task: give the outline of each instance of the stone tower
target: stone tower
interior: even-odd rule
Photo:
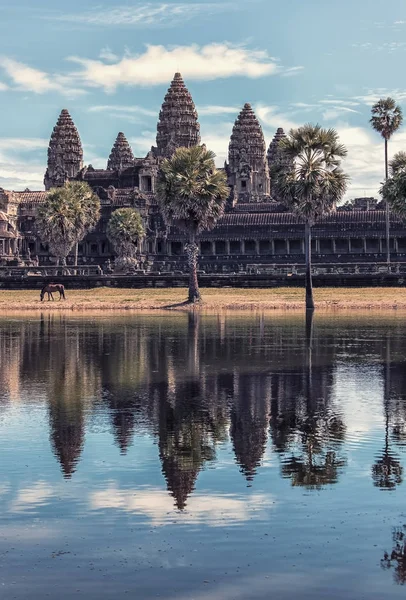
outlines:
[[[122,132],[119,132],[116,139],[110,154],[107,165],[107,170],[116,170],[118,171],[134,166],[134,156],[131,148],[125,136]]]
[[[192,147],[200,144],[200,126],[198,122],[198,115],[191,95],[187,89],[180,73],[176,73],[166,95],[160,112],[156,139],[158,155],[164,157],[170,157],[178,147]]]
[[[268,165],[266,155],[266,147],[262,129],[250,104],[246,103],[240,113],[234,125],[229,146],[229,163],[227,167],[229,178],[229,184],[234,188],[234,195],[240,202],[262,202],[270,195],[270,183]]]
[[[44,179],[44,185],[47,190],[53,187],[62,186],[68,180],[76,177],[83,166],[83,150],[79,134],[67,109],[63,109],[53,130],[48,149],[48,159],[47,168]]]
[[[270,173],[271,179],[271,194],[274,200],[279,200],[276,194],[272,188],[272,168],[275,166],[279,166],[284,165],[288,167],[292,164],[290,160],[282,157],[280,152],[278,148],[279,143],[282,139],[287,138],[283,128],[278,128],[276,133],[269,147],[267,155],[268,165]]]
[[[280,160],[278,149],[278,145],[280,141],[287,137],[283,129],[284,128],[278,128],[272,141],[270,144],[267,155],[268,163],[270,171],[273,165]]]

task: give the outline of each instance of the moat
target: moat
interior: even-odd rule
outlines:
[[[388,314],[371,311],[367,314],[316,314],[312,322],[300,314],[137,314],[71,315],[47,313],[28,316],[2,315],[0,323],[0,598],[41,600],[48,597],[101,599],[122,598],[205,600],[320,599],[403,598],[406,573],[404,482],[406,458],[406,313],[398,311]]]

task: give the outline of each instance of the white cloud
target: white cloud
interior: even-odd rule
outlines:
[[[214,527],[222,527],[226,525],[241,523],[250,520],[263,518],[266,511],[275,506],[274,497],[268,494],[255,494],[243,499],[224,494],[220,495],[204,494],[195,493],[188,499],[187,508],[180,517],[183,523],[194,524],[204,524]],[[161,526],[173,521],[174,500],[168,493],[158,488],[143,488],[136,490],[121,490],[112,482],[109,487],[104,490],[91,493],[90,498],[90,505],[93,510],[101,510],[112,509],[144,515],[154,526]]]
[[[143,54],[130,56],[126,55],[118,61],[112,64],[107,64],[100,60],[95,60],[76,57],[69,57],[71,61],[79,65],[81,69],[71,74],[72,81],[80,82],[83,86],[100,87],[111,93],[119,86],[126,85],[151,86],[161,84],[167,84],[172,79],[174,72],[181,71],[186,80],[201,80],[205,81],[238,76],[255,79],[284,71],[267,52],[262,50],[251,50],[244,46],[236,46],[225,42],[205,45],[178,46],[170,48],[159,46],[149,45]]]
[[[204,106],[198,106],[197,109],[199,116],[210,116],[230,114],[234,114],[237,116],[241,110],[241,107],[231,106],[209,105]]]
[[[76,96],[85,93],[84,91],[74,87],[70,87],[70,79],[60,75],[53,77],[41,70],[33,68],[22,63],[6,57],[0,57],[0,67],[3,68],[6,74],[11,80],[17,90],[22,91],[29,91],[38,94],[55,91],[67,96]]]
[[[0,91],[5,91],[9,89],[9,88],[5,83],[1,82],[0,83]]]
[[[145,27],[175,26],[198,17],[206,16],[237,9],[235,4],[223,2],[217,3],[189,3],[185,2],[171,3],[161,3],[143,2],[145,3],[131,6],[120,6],[104,9],[100,7],[96,10],[79,13],[59,15],[50,18],[60,21],[104,27],[108,26]]]
[[[284,113],[280,112],[279,107],[275,106],[269,106],[258,104],[254,108],[256,114],[260,121],[266,126],[276,130],[279,127],[289,130],[298,126],[298,123],[293,120],[289,114]]]
[[[45,169],[46,159],[46,149],[48,145],[48,141],[41,138],[0,138],[0,187],[7,189],[22,190],[28,187],[35,190],[43,189],[43,177]]]
[[[99,54],[100,59],[112,62],[119,60],[119,58],[108,46],[103,48],[102,49]]]
[[[295,76],[301,73],[304,69],[304,67],[302,66],[297,66],[295,67],[287,68],[281,73],[283,77],[290,77]]]
[[[121,113],[124,115],[130,115],[134,114],[139,115],[153,117],[157,118],[160,110],[153,110],[142,107],[135,105],[126,106],[124,105],[96,105],[89,107],[88,112],[105,112],[113,114]]]

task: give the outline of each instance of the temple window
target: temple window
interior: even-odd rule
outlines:
[[[242,189],[246,189],[247,185],[247,182],[244,180],[242,180],[241,183],[241,187]]]
[[[300,240],[296,240],[292,239],[294,240],[290,240],[290,254],[301,254],[303,253],[302,246],[302,241]]]
[[[274,242],[275,250],[275,254],[285,254],[287,253],[287,249],[286,240],[282,239],[276,239]]]
[[[256,252],[256,245],[255,240],[246,240],[245,243],[245,254],[255,254]]]
[[[97,254],[98,252],[98,248],[97,244],[91,244],[90,249],[91,254]]]
[[[269,240],[260,240],[259,245],[260,254],[270,254],[272,253],[272,249],[271,244]]]
[[[163,245],[161,241],[158,241],[157,244],[157,252],[158,254],[162,254],[163,252]]]
[[[171,242],[171,249],[172,255],[174,255],[178,256],[182,254],[183,247],[181,242]]]
[[[233,240],[235,241],[230,241],[230,254],[234,254],[237,255],[241,254],[241,244],[239,240]]]
[[[211,242],[207,241],[202,241],[201,244],[201,254],[204,255],[211,255],[212,253],[212,247]]]
[[[227,254],[226,253],[226,245],[225,241],[216,241],[215,244],[215,250],[216,254],[221,255]]]
[[[152,177],[150,176],[142,176],[141,179],[141,190],[145,192],[152,192]]]

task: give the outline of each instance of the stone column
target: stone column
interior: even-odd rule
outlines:
[[[240,250],[242,255],[245,255],[245,240],[240,240]]]
[[[272,239],[270,240],[271,246],[271,254],[274,255],[275,255],[275,244],[274,239]]]
[[[364,236],[363,241],[363,251],[365,255],[367,252],[367,246],[366,239]]]
[[[286,239],[286,251],[287,255],[290,255],[291,254],[290,247],[290,240],[288,239]]]
[[[259,240],[255,240],[255,247],[256,255],[259,255],[260,253],[260,245]]]
[[[216,255],[216,252],[215,241],[212,241],[211,244],[211,251],[212,255]]]
[[[332,239],[332,253],[335,254],[336,254],[336,241],[333,237]]]
[[[226,255],[230,255],[230,242],[231,241],[227,240],[226,239],[225,244]]]

